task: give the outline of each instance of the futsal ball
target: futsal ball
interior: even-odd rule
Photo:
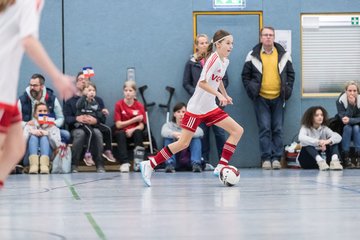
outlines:
[[[219,178],[220,182],[227,186],[233,186],[239,182],[240,178],[240,174],[239,170],[236,167],[229,165],[222,168],[219,174]]]

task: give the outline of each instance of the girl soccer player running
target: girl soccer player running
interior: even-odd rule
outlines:
[[[10,172],[23,155],[26,147],[22,131],[21,122],[22,118],[16,105],[19,74],[20,65],[24,50],[30,58],[50,76],[53,80],[54,85],[57,89],[60,95],[64,97],[70,97],[73,93],[73,87],[70,78],[64,76],[56,67],[50,59],[42,45],[37,38],[40,15],[43,4],[43,0],[0,0],[0,85],[0,189],[3,185],[3,183]]]
[[[212,40],[207,50],[206,58],[207,60],[205,64],[193,95],[189,100],[187,110],[181,124],[182,130],[180,138],[176,142],[172,143],[165,147],[154,157],[149,157],[149,160],[140,163],[140,168],[143,180],[147,186],[151,187],[151,176],[154,168],[171,157],[174,154],[188,147],[195,132],[200,123],[203,122],[208,126],[215,125],[222,128],[228,132],[229,136],[223,148],[222,154],[218,164],[214,170],[214,174],[218,175],[221,169],[228,164],[244,131],[242,127],[225,112],[216,105],[215,98],[217,97],[222,107],[232,103],[232,99],[227,93],[223,84],[222,79],[229,63],[228,57],[233,47],[233,36],[229,33],[223,30],[218,30],[214,35]],[[212,52],[214,45],[217,51]]]

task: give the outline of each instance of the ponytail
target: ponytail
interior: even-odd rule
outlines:
[[[205,56],[205,60],[207,60],[207,59],[211,54],[213,51],[213,43],[211,40],[211,42],[208,46]]]

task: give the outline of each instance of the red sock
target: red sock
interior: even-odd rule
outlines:
[[[236,147],[237,146],[230,143],[226,142],[224,145],[220,161],[219,160],[219,164],[227,165],[235,151]]]
[[[3,180],[2,182],[0,179],[0,190],[4,185]]]
[[[151,157],[150,158],[150,163],[152,168],[154,168],[158,165],[164,162],[172,156],[173,154],[170,149],[166,146],[158,152],[155,156]]]

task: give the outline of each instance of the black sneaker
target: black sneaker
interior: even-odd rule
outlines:
[[[354,163],[355,167],[355,168],[359,169],[360,167],[360,158],[358,157],[356,158],[355,159],[355,165]]]
[[[194,172],[201,172],[202,170],[200,165],[195,163],[194,165],[193,163],[192,170]]]
[[[78,173],[79,171],[77,166],[76,165],[72,165],[71,170],[72,168],[72,173]]]
[[[348,169],[352,169],[355,168],[355,165],[352,163],[351,158],[347,157],[346,156],[343,162],[343,164],[344,168]]]
[[[11,174],[22,174],[24,171],[24,167],[21,165],[16,165],[14,169],[12,170]]]
[[[175,173],[176,172],[174,166],[170,165],[167,165],[165,168],[165,172],[168,173]]]

